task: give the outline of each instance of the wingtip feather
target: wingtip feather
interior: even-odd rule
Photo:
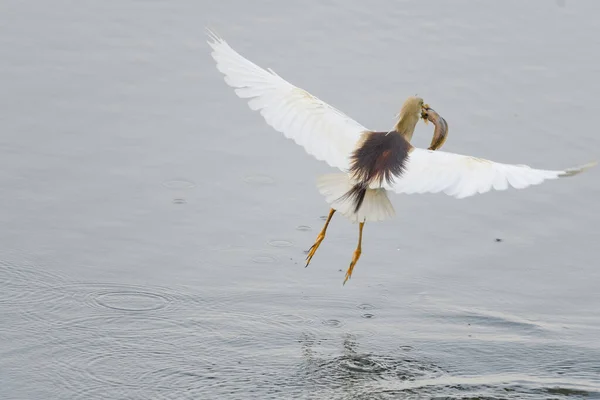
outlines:
[[[569,177],[577,175],[597,165],[599,163],[596,161],[592,162],[591,162],[579,167],[571,168],[564,170],[561,174],[557,175],[562,178],[563,177]]]
[[[205,32],[208,37],[213,41],[211,42],[207,42],[212,45],[217,43],[221,43],[224,42],[224,41],[221,36],[217,33],[215,29],[209,26],[205,26]]]

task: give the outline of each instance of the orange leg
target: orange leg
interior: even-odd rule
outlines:
[[[362,233],[363,232],[364,222],[360,222],[359,225],[359,239],[357,247],[353,254],[353,257],[349,267],[346,273],[343,285],[350,279],[354,268],[361,255]]]
[[[305,267],[307,267],[309,264],[312,258],[316,252],[319,246],[325,237],[326,231],[329,224],[336,210],[332,208],[331,208],[328,215],[327,219],[323,228],[317,237],[316,241],[315,242],[309,250],[307,257],[307,262]]]

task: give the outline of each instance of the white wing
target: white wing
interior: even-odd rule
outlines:
[[[240,98],[250,98],[249,103],[250,108],[259,111],[269,125],[303,147],[312,156],[344,171],[349,169],[349,157],[362,133],[366,128],[346,115],[302,89],[291,84],[271,70],[267,71],[248,60],[235,51],[221,38],[213,32],[207,31],[212,40],[207,43],[213,48],[212,56],[217,64],[217,69],[225,75],[225,82],[232,87]]]
[[[568,169],[563,171],[555,171],[535,169],[525,165],[516,165],[504,164],[478,158],[440,151],[435,151],[416,148],[409,154],[403,174],[390,185],[386,184],[385,188],[398,193],[411,194],[434,193],[443,192],[448,195],[458,198],[463,198],[493,190],[505,190],[510,187],[520,189],[539,184],[546,180],[575,175],[594,165],[593,163],[577,168]]]

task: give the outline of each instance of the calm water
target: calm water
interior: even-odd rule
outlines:
[[[404,97],[418,93],[448,120],[451,133],[444,150],[548,168],[563,168],[599,159],[600,140],[594,118],[600,113],[600,26],[597,22],[600,3],[594,0],[472,2],[330,1],[326,2],[224,1],[87,1],[24,2],[4,0],[0,6],[0,330],[0,399],[468,399],[533,399],[600,398],[600,272],[598,254],[600,215],[598,169],[575,178],[524,190],[490,194],[458,201],[441,195],[392,197],[398,214],[392,222],[366,225],[362,256],[350,283],[341,285],[357,239],[357,228],[337,215],[309,269],[302,264],[328,210],[314,185],[315,176],[332,170],[271,129],[227,88],[208,53],[203,28],[210,24],[239,51],[375,129],[388,129]],[[414,140],[427,146],[433,128],[420,124]]]

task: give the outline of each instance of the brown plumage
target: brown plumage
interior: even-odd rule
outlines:
[[[412,146],[403,136],[396,131],[389,132],[366,132],[360,146],[351,154],[351,161],[350,172],[355,180],[368,185],[375,183],[380,186],[384,180],[388,183],[392,182],[394,177],[399,176],[402,171],[406,157]]]
[[[424,111],[422,98],[416,97],[409,97],[404,103],[398,115],[399,118],[393,130],[386,132],[380,132],[370,131],[364,132],[350,158],[350,168],[349,173],[355,183],[350,190],[343,195],[339,200],[351,200],[354,212],[358,212],[363,203],[367,190],[374,187],[380,187],[385,179],[387,184],[392,184],[394,179],[402,175],[407,157],[413,147],[410,143],[416,124]]]
[[[389,184],[393,183],[394,178],[400,176],[403,171],[405,161],[409,152],[412,147],[408,141],[396,130],[388,132],[365,132],[358,148],[352,153],[351,158],[350,174],[357,183],[343,197],[351,197],[354,205],[355,213],[359,210],[367,190],[373,184],[380,186],[384,180]]]

